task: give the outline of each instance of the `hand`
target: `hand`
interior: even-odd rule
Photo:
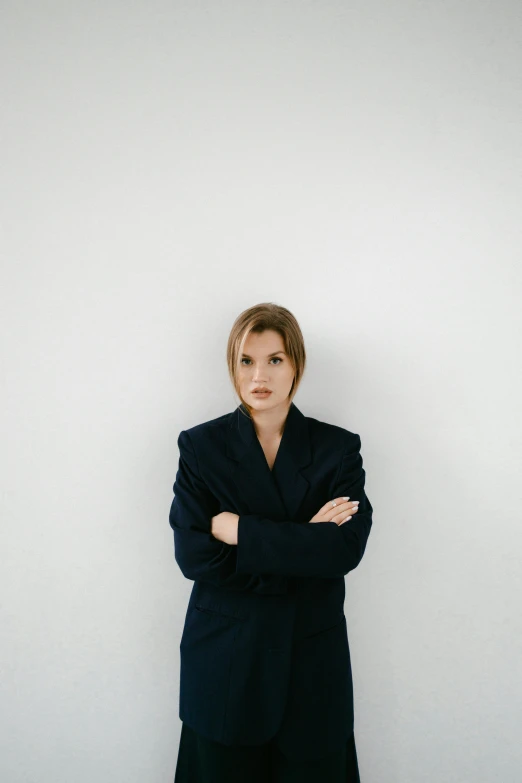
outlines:
[[[238,541],[238,525],[239,515],[224,511],[211,518],[211,534],[217,539],[231,545],[237,545]]]
[[[340,497],[334,499],[336,506],[332,506],[332,501],[328,501],[310,521],[310,523],[323,522],[328,522],[332,521],[340,526],[350,517],[358,511],[358,507],[359,501],[349,501],[349,498]]]

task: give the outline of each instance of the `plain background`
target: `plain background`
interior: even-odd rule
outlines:
[[[178,459],[179,430],[234,410],[237,403],[226,371],[225,348],[232,322],[243,309],[267,300],[286,306],[297,316],[305,337],[309,365],[295,402],[304,413],[360,433],[374,524],[364,560],[347,578],[346,610],[354,670],[357,746],[363,783],[517,783],[522,773],[521,383],[522,15],[520,2],[307,1],[303,2],[64,2],[2,2],[1,414],[1,676],[0,777],[3,783],[164,783],[173,779],[181,723],[178,717],[179,642],[190,588],[175,563],[168,517]]]

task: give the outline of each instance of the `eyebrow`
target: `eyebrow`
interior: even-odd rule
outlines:
[[[268,355],[269,358],[276,355],[280,353],[282,353],[284,354],[285,352],[281,350],[279,350]],[[243,353],[242,356],[246,358],[252,358],[252,357],[245,353]]]

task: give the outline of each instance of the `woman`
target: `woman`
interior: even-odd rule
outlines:
[[[349,646],[344,611],[345,575],[356,567],[363,556],[371,527],[373,510],[364,490],[365,478],[358,434],[304,415],[292,402],[305,370],[305,345],[297,320],[286,308],[269,303],[251,307],[237,318],[229,336],[227,358],[230,377],[241,403],[234,411],[181,432],[178,439],[180,456],[169,520],[174,534],[175,559],[185,577],[194,581],[180,644],[180,691],[179,714],[182,724],[175,783],[342,783],[360,781],[354,737],[353,693]]]

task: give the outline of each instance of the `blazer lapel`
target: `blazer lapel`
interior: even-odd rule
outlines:
[[[292,401],[287,417],[272,472],[269,467],[252,421],[243,405],[239,405],[230,417],[227,429],[227,456],[231,461],[231,476],[244,503],[251,514],[263,514],[277,521],[294,520],[310,486],[310,482],[302,473],[303,469],[310,464],[312,457],[307,419]]]

